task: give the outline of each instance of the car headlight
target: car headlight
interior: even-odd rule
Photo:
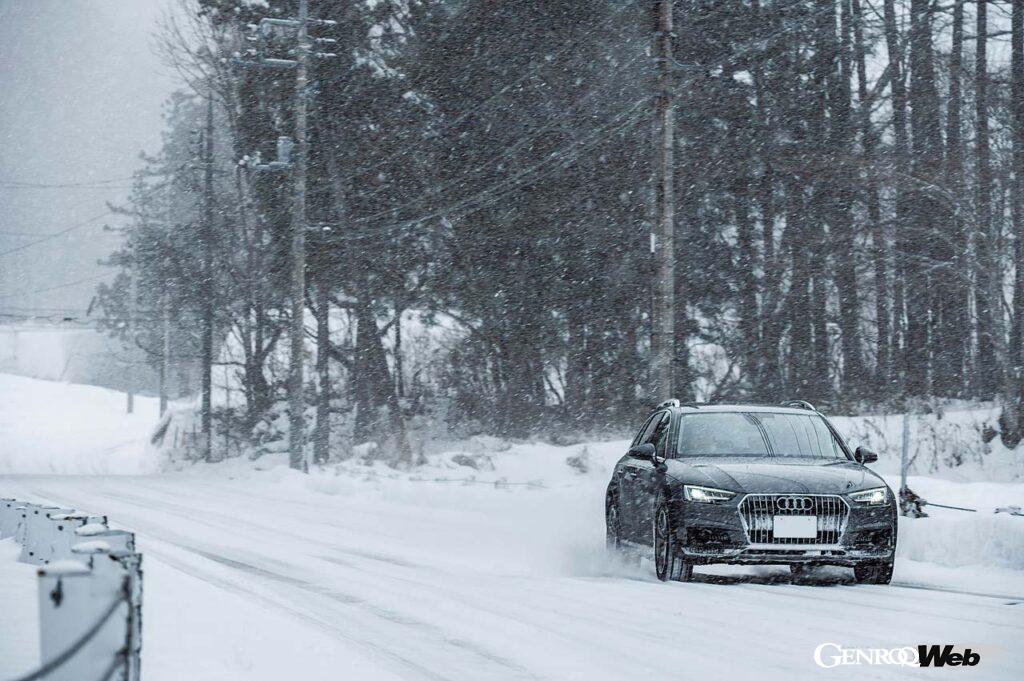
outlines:
[[[684,495],[687,501],[706,503],[715,503],[729,500],[735,496],[734,492],[713,488],[691,485],[684,485]]]
[[[880,487],[867,490],[856,492],[849,495],[851,499],[855,502],[866,505],[882,505],[886,503],[888,499],[887,489],[884,487]]]

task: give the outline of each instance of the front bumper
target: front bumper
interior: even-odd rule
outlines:
[[[790,543],[783,540],[763,542],[764,533],[753,532],[744,521],[740,509],[744,496],[738,496],[726,503],[709,504],[689,502],[681,499],[674,504],[676,515],[676,538],[686,560],[695,564],[721,563],[758,565],[771,564],[795,564],[853,566],[862,563],[893,560],[897,534],[897,514],[894,500],[884,506],[868,507],[844,501],[844,507],[848,509],[839,533],[818,535],[834,540],[826,543],[812,540]],[[752,535],[763,540],[752,542]]]

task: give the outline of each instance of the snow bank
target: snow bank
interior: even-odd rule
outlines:
[[[958,519],[936,518],[904,519],[900,528],[899,555],[912,560],[953,567],[976,565],[1024,570],[1024,517],[988,513],[984,514],[971,514],[970,518]],[[1020,586],[1024,589],[1024,576]]]
[[[909,433],[908,459],[910,463],[910,474],[926,475],[961,481],[1002,480],[1024,480],[1024,449],[1007,450],[997,436],[986,443],[985,433],[998,429],[999,407],[989,403],[965,403],[947,407],[929,414],[915,414],[908,417]],[[875,469],[888,474],[899,474],[903,427],[903,414],[855,416],[829,416],[831,420],[852,447],[864,445],[880,454]]]
[[[39,380],[0,373],[0,474],[100,474],[135,474],[151,472],[157,469],[159,455],[148,446],[149,437],[158,417],[158,400],[136,396],[134,415],[126,414],[126,394],[103,388]]]
[[[1016,505],[1024,507],[1024,483],[960,483],[932,478],[912,476],[908,480],[908,487],[932,503],[976,509],[970,512],[926,506],[927,518],[900,518],[898,554],[906,559],[951,567],[974,565],[1024,570],[1024,517],[994,512],[997,508]],[[898,489],[899,481],[896,476],[885,476],[893,489]]]

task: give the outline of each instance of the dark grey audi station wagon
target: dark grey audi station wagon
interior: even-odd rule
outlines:
[[[851,453],[828,420],[805,401],[793,401],[780,406],[680,404],[676,399],[660,404],[640,428],[628,451],[616,465],[606,493],[606,522],[608,547],[615,550],[636,546],[653,551],[656,574],[660,580],[690,581],[695,564],[788,564],[795,575],[812,565],[852,566],[856,581],[883,585],[891,581],[897,534],[897,506],[895,496],[882,478],[864,466],[877,460],[877,455],[862,447]]]

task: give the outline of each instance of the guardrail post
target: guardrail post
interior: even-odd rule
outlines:
[[[107,521],[105,516],[98,516],[79,513],[73,513],[55,514],[51,513],[50,517],[52,524],[48,554],[44,554],[44,563],[50,560],[64,558],[71,556],[71,550],[74,545],[80,542],[81,538],[76,531],[83,526],[97,524],[105,526]]]
[[[65,531],[66,522],[55,522],[53,516],[63,516],[73,512],[73,509],[46,507],[41,507],[34,510],[32,514],[28,516],[27,534],[24,549],[27,553],[25,560],[30,563],[37,564],[44,564],[48,562],[53,554],[53,545],[56,535]],[[66,552],[63,557],[67,556]]]
[[[48,681],[139,681],[141,641],[142,555],[136,552],[134,533],[107,528],[105,516],[88,515],[52,506],[26,503],[6,498],[0,500],[0,538],[14,536],[22,546],[21,561],[40,564],[38,586],[41,665],[31,677]]]
[[[124,681],[140,681],[141,671],[142,623],[142,601],[143,587],[142,554],[134,552],[121,556],[119,560],[127,575],[128,581],[127,588],[129,600],[129,606],[126,639],[126,647],[127,655]]]
[[[22,504],[15,499],[11,498],[2,498],[0,501],[0,539],[3,539],[14,536],[16,532],[20,515],[16,508]]]
[[[21,539],[22,551],[19,560],[26,563],[43,564],[41,553],[44,547],[48,546],[50,537],[50,513],[65,513],[70,512],[74,509],[62,509],[55,506],[45,505],[27,504],[25,512],[24,532]]]
[[[124,629],[129,607],[125,598],[125,578],[114,571],[95,570],[89,563],[73,560],[59,560],[39,569],[39,599],[41,642],[41,664],[46,665],[55,661],[85,636],[96,630],[88,640],[66,660],[46,675],[47,681],[73,681],[118,679],[114,672],[124,665]]]

